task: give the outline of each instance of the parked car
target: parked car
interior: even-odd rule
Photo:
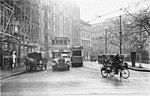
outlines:
[[[61,54],[61,57],[56,57],[52,59],[52,65],[53,71],[60,69],[64,69],[69,70],[70,68],[70,56],[67,55],[69,54]]]
[[[43,53],[39,52],[31,52],[33,53],[28,53],[26,57],[25,63],[26,67],[26,70],[30,72],[38,69],[44,70],[45,69],[46,71],[47,67],[47,61],[46,57],[43,57],[46,55],[43,55],[47,53],[45,53],[41,52]]]
[[[97,60],[95,56],[90,56],[90,60],[91,62],[95,61],[96,63]]]

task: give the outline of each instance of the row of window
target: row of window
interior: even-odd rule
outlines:
[[[82,32],[82,38],[90,39],[91,37],[91,35],[86,33]]]
[[[89,46],[90,47],[91,46],[91,42],[89,41],[82,40],[82,46]]]
[[[53,44],[60,45],[67,45],[67,40],[55,40],[54,39]]]
[[[82,30],[91,30],[91,27],[87,26],[84,26],[80,25],[82,26]]]

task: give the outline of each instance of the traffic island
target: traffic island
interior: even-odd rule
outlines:
[[[128,70],[129,69],[137,71],[148,72],[150,72],[150,69],[148,68],[142,67],[138,67],[134,66],[136,67],[128,66]]]

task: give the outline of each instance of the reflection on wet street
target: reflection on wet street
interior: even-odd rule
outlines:
[[[85,95],[90,96],[92,95],[97,96],[101,95],[102,96],[128,96],[126,95],[135,96],[146,96],[150,95],[149,88],[150,90],[150,73],[148,72],[142,72],[134,71],[130,70],[131,76],[127,79],[122,79],[117,75],[113,77],[111,77],[103,78],[100,73],[100,65],[94,62],[84,62],[84,66],[82,67],[71,67],[70,71],[52,71],[52,68],[50,67],[45,71],[41,71],[30,73],[26,73],[15,76],[2,80],[2,86],[1,88],[2,92],[2,96],[67,96],[65,95],[72,96],[70,95],[77,96],[87,96]]]

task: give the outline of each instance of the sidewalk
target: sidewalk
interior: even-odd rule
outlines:
[[[0,80],[4,79],[8,77],[14,76],[18,74],[20,74],[26,71],[26,68],[24,64],[23,64],[21,65],[20,65],[16,67],[11,70],[9,69],[5,69],[1,70],[0,76]]]
[[[131,62],[127,62],[129,66],[129,69],[137,71],[150,72],[150,64],[141,63],[142,67],[144,68],[138,68],[140,64],[140,63],[135,63],[135,67],[132,67],[132,63]]]
[[[24,64],[20,64],[20,65],[14,68],[13,69],[13,70],[8,69],[0,70],[0,80],[13,76],[26,72],[26,66]],[[47,67],[51,66],[51,61],[48,61],[47,63]]]

